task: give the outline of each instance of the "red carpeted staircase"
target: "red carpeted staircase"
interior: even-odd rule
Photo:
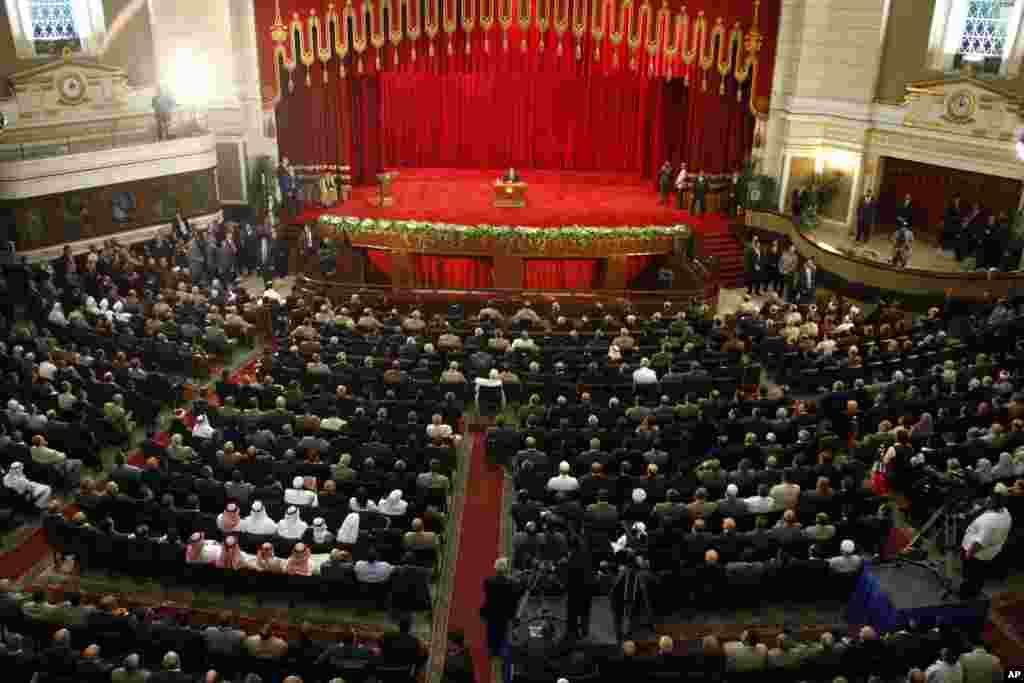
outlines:
[[[744,269],[743,258],[743,247],[732,234],[726,219],[718,221],[704,220],[699,224],[698,253],[706,257],[715,257],[719,265],[719,286],[723,288],[735,288],[742,285]]]

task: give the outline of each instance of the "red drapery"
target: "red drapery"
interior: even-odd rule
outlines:
[[[561,56],[553,33],[546,35],[543,50],[535,24],[525,34],[514,20],[508,34],[508,50],[502,46],[500,29],[483,34],[478,28],[467,35],[460,23],[451,39],[442,31],[430,57],[425,39],[349,55],[342,66],[334,55],[325,66],[316,60],[309,68],[300,64],[292,75],[283,74],[278,126],[281,153],[299,163],[335,163],[335,158],[322,158],[323,150],[341,148],[357,182],[369,182],[385,166],[452,166],[497,168],[511,165],[554,169],[635,171],[651,175],[664,158],[712,173],[736,169],[749,150],[753,135],[749,83],[739,86],[731,75],[723,81],[716,68],[705,71],[676,62],[669,77],[664,57],[650,57],[643,48],[631,53],[625,41],[616,48],[606,39],[598,43],[588,30],[580,45],[579,60],[571,30],[562,40]],[[770,91],[780,0],[762,0],[758,23],[764,37],[753,96],[764,111]],[[703,11],[710,29],[719,16],[728,30],[736,21],[746,30],[752,25],[754,7],[750,0],[671,0],[672,10],[685,3],[692,21]],[[262,80],[266,94],[276,92],[274,46],[269,33],[275,18],[275,3],[256,2]],[[281,15],[286,21],[296,12],[304,19],[313,10],[323,17],[328,2],[317,0],[279,0]],[[321,113],[335,102],[343,109],[336,113]],[[294,97],[304,102],[285,104]]]
[[[569,289],[582,290],[593,289],[598,287],[599,259],[525,259],[524,287],[530,289]]]
[[[455,257],[419,254],[413,256],[416,286],[461,289],[493,288],[493,259],[485,257]]]
[[[383,160],[386,167],[456,167],[490,169],[506,167],[627,172],[642,172],[653,164],[650,140],[664,113],[657,110],[657,92],[664,82],[636,78],[630,73],[596,74],[580,77],[558,73],[539,73],[482,71],[466,73],[381,73]]]
[[[383,249],[366,249],[368,270],[376,270],[379,274],[391,277],[393,266],[391,252]]]
[[[935,231],[943,220],[945,209],[953,197],[960,194],[965,212],[976,202],[987,212],[1011,214],[1017,207],[1021,191],[1021,181],[926,164],[901,159],[885,158],[883,162],[883,175],[879,197],[881,218],[886,224],[894,224],[897,210],[904,197],[909,193],[916,208],[914,219],[916,229]]]
[[[647,254],[643,255],[633,255],[627,256],[625,267],[626,275],[625,280],[628,286],[653,263],[656,257],[655,255]]]

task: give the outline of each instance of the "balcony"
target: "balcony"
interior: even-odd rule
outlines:
[[[182,139],[200,137],[208,133],[204,119],[191,112],[174,112],[168,140],[159,140],[152,114],[90,122],[86,124],[80,124],[74,132],[64,135],[58,130],[54,131],[54,137],[47,139],[39,139],[38,127],[31,127],[9,129],[0,135],[0,163],[25,161],[79,154],[87,154],[114,149],[164,143]]]

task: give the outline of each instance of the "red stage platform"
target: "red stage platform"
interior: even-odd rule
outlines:
[[[375,186],[356,187],[349,201],[329,210],[308,210],[301,217],[299,222],[313,222],[324,212],[346,216],[430,221],[469,225],[517,225],[543,227],[576,225],[606,227],[688,224],[700,233],[720,231],[727,224],[723,216],[707,213],[703,219],[694,218],[688,212],[675,209],[675,194],[671,206],[659,206],[654,181],[634,175],[553,171],[519,170],[528,186],[526,208],[495,208],[493,185],[501,171],[485,172],[456,169],[402,169],[393,184],[395,201],[393,206],[381,208],[370,205],[368,200],[378,191]]]

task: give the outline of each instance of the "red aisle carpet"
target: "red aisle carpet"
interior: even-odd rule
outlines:
[[[368,200],[379,192],[376,186],[357,186],[348,202],[326,211],[318,209],[305,212],[301,218],[303,222],[312,222],[323,213],[358,217],[437,221],[460,224],[518,225],[544,227],[578,225],[609,227],[689,224],[702,231],[705,224],[715,226],[726,223],[718,214],[697,219],[673,206],[659,206],[654,181],[636,175],[528,170],[520,171],[528,187],[526,208],[495,208],[493,185],[500,172],[469,171],[458,169],[403,169],[393,185],[395,204],[382,209],[370,205]]]
[[[494,563],[499,555],[500,531],[502,525],[504,470],[486,461],[486,434],[473,432],[465,496],[461,519],[461,530],[449,611],[449,630],[462,629],[472,647],[477,683],[490,683],[490,659],[487,649],[485,628],[480,618],[479,611],[483,603],[483,580],[493,574]]]

